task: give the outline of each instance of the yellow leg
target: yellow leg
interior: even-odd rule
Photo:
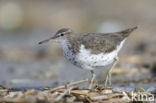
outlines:
[[[92,89],[94,81],[96,76],[93,70],[91,70],[92,77],[91,81],[89,85],[89,89]]]
[[[106,87],[107,85],[108,80],[109,82],[109,86],[111,86],[111,76],[113,68],[114,68],[119,60],[119,58],[117,56],[114,60],[113,66],[111,68],[108,73],[106,77],[105,84]]]

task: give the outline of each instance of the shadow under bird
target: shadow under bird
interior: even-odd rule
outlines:
[[[109,33],[75,33],[72,29],[68,28],[63,28],[57,31],[55,35],[52,37],[46,40],[39,42],[39,44],[42,44],[50,41],[51,40],[55,41],[60,44],[61,48],[62,47],[65,58],[69,60],[72,64],[79,67],[80,68],[90,70],[92,74],[92,78],[89,87],[89,89],[91,89],[93,85],[93,82],[95,78],[94,69],[95,71],[96,67],[106,66],[112,63],[113,63],[113,66],[110,68],[105,81],[105,86],[107,86],[108,81],[110,86],[111,84],[111,72],[118,60],[118,53],[119,51],[122,47],[125,41],[130,34],[132,32],[137,29],[137,27],[133,27],[119,32]]]

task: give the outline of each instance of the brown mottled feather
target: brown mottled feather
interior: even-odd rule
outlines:
[[[91,51],[93,54],[97,54],[102,53],[100,52],[107,53],[113,51],[115,48],[116,50],[117,45],[119,45],[121,41],[125,39],[125,38],[129,36],[130,33],[136,29],[138,28],[136,27],[132,28],[130,28],[119,32],[111,33],[96,33],[80,34],[81,35],[76,34],[72,35],[68,35],[68,40],[71,45],[70,49],[72,49],[74,54],[78,53],[81,44],[85,46],[86,49],[91,49]]]

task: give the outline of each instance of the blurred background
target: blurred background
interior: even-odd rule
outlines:
[[[57,30],[61,28],[66,27],[72,28],[76,32],[80,33],[97,32],[114,32],[129,28],[135,26],[139,26],[139,29],[132,33],[126,42],[119,55],[120,57],[120,61],[117,66],[113,71],[113,85],[119,86],[142,87],[149,88],[147,87],[155,86],[156,82],[155,71],[156,73],[156,13],[154,13],[156,9],[156,1],[154,0],[84,0],[1,0],[0,3],[0,84],[9,86],[24,87],[33,87],[48,86],[53,87],[71,81],[86,79],[91,77],[90,73],[86,70],[82,70],[76,67],[71,64],[63,57],[62,50],[58,44],[50,42],[50,43],[42,45],[38,45],[39,41],[46,39],[52,36]],[[100,69],[102,70],[97,70],[97,78],[100,80],[104,80],[105,69]]]

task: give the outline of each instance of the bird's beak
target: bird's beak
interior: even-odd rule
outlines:
[[[57,38],[58,36],[56,36],[56,35],[48,39],[42,41],[37,44],[41,44],[49,42],[51,40],[53,40]]]

